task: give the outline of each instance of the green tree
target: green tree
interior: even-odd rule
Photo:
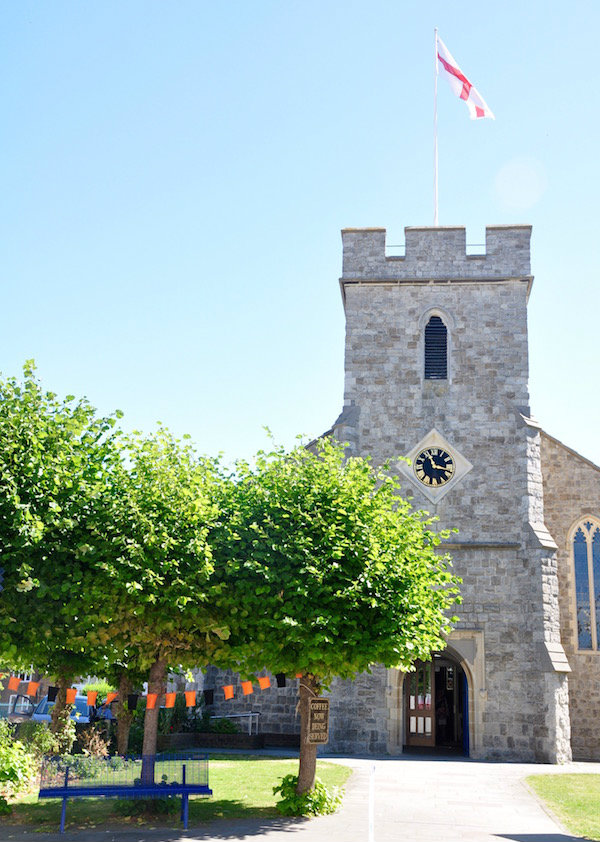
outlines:
[[[110,682],[117,690],[118,695],[115,704],[117,753],[125,756],[128,752],[130,728],[135,717],[135,709],[131,708],[129,702],[130,694],[141,695],[141,688],[147,676],[147,671],[138,666],[135,652],[125,650],[120,652],[114,662],[107,666],[106,675]]]
[[[168,666],[194,667],[207,663],[217,655],[228,635],[226,614],[217,615],[211,593],[213,562],[210,535],[219,523],[223,481],[217,460],[199,457],[189,443],[177,440],[163,427],[155,435],[146,437],[136,434],[124,440],[120,463],[113,471],[103,490],[104,500],[90,551],[97,557],[101,586],[112,607],[109,622],[91,634],[101,647],[111,646],[117,652],[129,654],[136,677],[145,672],[148,677],[148,692],[160,697],[165,691]],[[155,756],[159,708],[146,707],[144,730],[143,756]],[[143,772],[147,780],[153,773],[153,763],[149,762]]]
[[[0,380],[0,565],[4,572],[4,590],[0,599],[0,658],[16,667],[34,664],[37,669],[55,676],[60,689],[53,713],[53,727],[58,729],[61,711],[66,703],[66,689],[76,675],[102,671],[108,652],[91,643],[90,635],[103,620],[107,607],[89,552],[90,520],[107,475],[118,456],[114,427],[119,414],[100,418],[87,400],[68,396],[62,401],[51,391],[44,391],[36,377],[32,360],[25,364],[22,382],[14,378]]]
[[[259,454],[255,467],[239,463],[237,485],[230,498],[228,518],[221,537],[220,561],[215,572],[226,588],[236,588],[238,611],[232,615],[230,652],[246,675],[267,666],[272,672],[300,673],[301,740],[298,793],[313,789],[317,747],[306,742],[309,698],[320,694],[334,676],[352,678],[375,663],[408,670],[416,659],[427,659],[433,651],[444,646],[444,635],[450,631],[452,606],[458,599],[458,580],[453,576],[449,557],[435,551],[447,533],[435,533],[427,513],[413,511],[409,503],[398,494],[398,482],[384,469],[375,469],[367,459],[346,457],[344,446],[326,438],[310,450],[298,448],[288,454],[281,450]],[[229,610],[232,596],[228,593],[222,609]]]
[[[126,437],[114,428],[118,414],[100,419],[86,400],[60,399],[36,381],[33,363],[25,364],[23,383],[13,378],[0,381],[0,566],[4,571],[4,592],[0,601],[0,657],[4,663],[25,667],[32,664],[54,677],[60,688],[53,711],[53,728],[58,731],[66,704],[66,691],[76,675],[108,675],[119,684],[119,748],[125,747],[131,718],[126,701],[127,693],[149,675],[149,692],[163,693],[168,664],[190,666],[204,663],[222,646],[227,633],[221,618],[216,617],[207,596],[212,563],[208,534],[218,520],[221,479],[217,461],[199,458],[189,444],[178,442],[164,429],[146,438],[136,434]],[[155,754],[158,708],[147,710],[144,753]]]

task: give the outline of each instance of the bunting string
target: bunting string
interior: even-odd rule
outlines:
[[[206,706],[212,706],[215,702],[215,690],[220,689],[223,693],[225,700],[231,700],[240,694],[235,684],[226,684],[219,687],[205,688],[201,691]],[[16,675],[11,675],[8,681],[8,689],[14,692],[18,691],[21,683],[28,683],[24,695],[36,697],[41,682],[31,681],[25,682]],[[155,709],[158,699],[164,694],[148,693],[142,696],[146,701],[146,708]],[[185,690],[186,707],[195,707],[198,703],[196,690]],[[240,683],[243,698],[254,693],[254,683],[250,680],[245,680]],[[265,690],[272,687],[271,678],[267,676],[258,676],[257,681],[259,690]],[[88,691],[86,695],[88,707],[98,707],[98,691]],[[127,704],[130,711],[135,711],[141,694],[134,694],[127,695]],[[275,678],[275,687],[284,689],[287,685],[287,678],[285,673],[276,673]],[[166,708],[174,708],[177,692],[166,692],[164,696]],[[71,687],[66,689],[67,704],[74,704],[78,693],[77,688]],[[47,689],[48,702],[55,702],[59,688],[51,684]],[[106,698],[100,706],[110,706],[118,697],[118,692],[107,692]],[[303,674],[296,672],[295,679],[301,679]]]

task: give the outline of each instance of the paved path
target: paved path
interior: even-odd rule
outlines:
[[[337,814],[307,821],[298,819],[260,820],[244,820],[216,823],[185,832],[176,830],[100,829],[85,831],[69,831],[62,837],[57,834],[45,834],[2,826],[0,832],[1,842],[136,842],[176,842],[183,839],[204,842],[263,839],[275,842],[368,842],[368,794],[371,769],[375,766],[375,801],[374,842],[502,842],[574,842],[575,837],[569,836],[546,812],[522,782],[526,775],[538,773],[592,772],[600,773],[600,764],[574,764],[562,767],[520,764],[483,763],[461,759],[436,759],[408,756],[400,759],[339,759],[356,770],[348,784],[343,808]]]

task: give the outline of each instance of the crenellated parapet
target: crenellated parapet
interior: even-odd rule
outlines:
[[[487,226],[485,254],[469,255],[466,250],[466,229],[462,227],[405,227],[405,256],[386,256],[386,228],[348,228],[342,230],[343,250],[343,280],[379,281],[388,279],[394,281],[423,279],[427,280],[510,279],[530,278],[530,225]]]

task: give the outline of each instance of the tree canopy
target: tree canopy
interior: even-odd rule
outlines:
[[[108,478],[102,493],[101,513],[95,522],[93,539],[87,551],[95,556],[101,583],[111,605],[110,621],[94,633],[100,645],[112,640],[118,650],[134,650],[137,669],[149,668],[158,658],[192,667],[205,662],[227,636],[226,618],[217,614],[210,599],[209,588],[214,567],[209,537],[220,517],[221,479],[217,461],[198,456],[191,444],[176,440],[165,428],[152,435],[144,437],[136,434],[123,438],[120,459]]]
[[[365,458],[347,458],[344,445],[324,438],[313,451],[300,447],[288,453],[282,450],[259,454],[255,468],[245,463],[238,464],[239,482],[233,487],[227,535],[220,550],[225,560],[214,572],[225,583],[235,583],[239,608],[233,615],[231,644],[245,670],[265,667],[277,672],[314,674],[326,685],[332,677],[351,678],[374,663],[405,669],[443,645],[452,623],[452,607],[458,598],[458,579],[452,574],[450,557],[436,550],[449,533],[432,530],[434,520],[426,513],[413,511],[409,501],[400,496],[398,481],[384,468],[376,468]]]
[[[70,676],[101,670],[105,654],[99,646],[90,646],[90,635],[102,613],[105,597],[85,550],[90,537],[90,516],[96,504],[116,454],[114,426],[121,413],[99,418],[88,401],[68,396],[62,401],[52,392],[43,390],[36,378],[33,362],[27,362],[24,369],[22,382],[13,377],[0,381],[0,565],[4,572],[4,592],[0,601],[0,657],[14,665],[35,667],[50,674],[64,673]]]

